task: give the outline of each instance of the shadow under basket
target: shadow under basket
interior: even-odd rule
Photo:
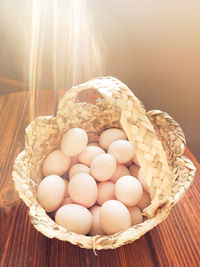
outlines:
[[[37,230],[48,237],[70,242],[83,248],[96,250],[105,249],[113,249],[132,242],[143,235],[165,219],[169,214],[172,207],[182,198],[192,182],[195,172],[195,168],[191,161],[183,155],[185,147],[185,138],[182,129],[168,114],[158,110],[154,110],[147,112],[142,104],[128,87],[113,77],[102,77],[91,80],[86,83],[74,87],[65,93],[59,104],[58,111],[56,116],[44,116],[36,118],[26,129],[25,144],[25,150],[18,155],[15,161],[13,169],[13,178],[15,185],[20,197],[29,208],[29,213],[32,223]],[[74,127],[79,127],[85,130],[89,137],[89,142],[96,141],[101,132],[106,129],[115,127],[122,128],[126,133],[135,150],[136,155],[143,172],[144,176],[150,192],[151,200],[151,204],[143,210],[144,222],[112,235],[96,236],[85,236],[68,231],[64,228],[53,221],[38,202],[37,197],[37,188],[42,178],[41,166],[46,156],[53,150],[59,147],[62,136],[67,130]],[[91,95],[92,102],[78,102],[79,96],[84,92]]]

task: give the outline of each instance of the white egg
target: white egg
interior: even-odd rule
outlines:
[[[145,178],[143,174],[142,168],[140,168],[138,172],[138,179],[142,185],[144,190],[149,193],[149,189],[146,182]]]
[[[131,174],[131,176],[136,177],[134,178],[138,178],[138,174],[139,170],[140,167],[138,165],[134,164],[132,164],[129,168],[129,170]]]
[[[99,235],[105,235],[105,234],[101,226],[100,221],[100,206],[92,206],[94,207],[90,208],[90,212],[91,212],[93,218],[92,222],[92,226],[90,232],[88,233],[92,236]]]
[[[92,161],[99,155],[104,154],[105,154],[105,151],[101,148],[97,146],[87,146],[78,156],[78,158],[79,162],[88,166],[90,166]]]
[[[82,164],[79,163],[74,165],[70,168],[69,173],[69,179],[70,179],[75,175],[79,173],[85,173],[89,174],[90,170],[89,167],[83,164]]]
[[[100,221],[102,228],[106,234],[110,235],[128,229],[131,225],[131,217],[129,212],[126,206],[120,202],[116,200],[107,200],[102,206],[100,210]]]
[[[74,128],[69,130],[64,134],[64,135],[61,142],[61,149],[65,155],[70,156],[75,156],[82,152],[85,148],[87,145],[88,141],[88,137],[86,132],[80,128]]]
[[[113,181],[111,182],[116,183],[117,180],[121,177],[126,175],[130,175],[130,173],[127,167],[121,164],[117,164],[115,172],[111,178],[110,177],[110,181]]]
[[[115,194],[116,198],[127,206],[132,206],[137,205],[137,203],[141,200],[143,193],[143,189],[141,183],[135,178],[131,176],[124,176],[120,178],[119,178],[116,183],[115,186]]]
[[[126,140],[127,138],[127,137],[124,131],[120,129],[116,128],[112,128],[108,129],[101,133],[100,137],[99,138],[99,143],[101,147],[107,150],[110,144],[117,140]]]
[[[97,202],[100,206],[105,202],[108,200],[116,199],[114,191],[115,186],[113,185],[115,184],[110,181],[104,181],[106,182],[102,182],[97,185],[98,189],[98,193]]]
[[[52,175],[45,177],[40,183],[38,187],[37,194],[38,200],[39,202],[47,212],[51,212],[56,210],[60,206],[64,199],[65,193],[65,183],[62,178],[56,175]]]
[[[71,199],[74,203],[82,205],[88,208],[89,207],[91,207],[97,201],[97,197],[98,191],[96,182],[89,174],[85,173],[79,173],[74,176],[73,176],[69,182],[68,189],[69,195]]]
[[[86,208],[80,205],[74,204],[68,204],[59,208],[55,216],[55,222],[60,225],[62,226],[69,231],[74,232],[78,234],[81,234],[86,235],[90,230],[92,226],[92,216],[89,210]]]
[[[42,170],[44,176],[46,176],[54,174],[60,176],[67,172],[70,166],[71,162],[71,158],[67,156],[60,150],[54,150],[47,156],[43,163]]]
[[[125,140],[118,140],[109,145],[108,149],[108,153],[114,156],[118,164],[126,163],[132,159],[134,154],[134,150],[132,145],[129,141]]]
[[[99,144],[95,142],[91,142],[93,143],[89,143],[88,146],[98,146],[99,148]]]
[[[111,155],[106,153],[104,154],[98,155],[92,162],[90,168],[90,172],[93,177],[98,181],[105,181],[111,178],[113,175],[115,171],[116,167],[116,161],[114,157]]]
[[[151,201],[150,196],[150,194],[144,191],[143,194],[143,195],[140,201],[138,202],[137,206],[142,210],[150,205]]]
[[[134,207],[128,208],[131,216],[131,225],[136,225],[143,222],[143,217],[141,212],[139,208],[135,206]]]

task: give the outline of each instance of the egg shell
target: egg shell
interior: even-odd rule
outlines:
[[[138,160],[136,154],[135,154],[132,159],[132,160],[136,165],[140,167],[139,161]]]
[[[104,154],[98,155],[92,162],[90,166],[90,172],[93,177],[98,181],[105,181],[111,178],[113,175],[116,169],[116,161],[114,157],[111,155],[106,153]]]
[[[78,158],[79,162],[88,166],[90,166],[92,161],[99,155],[104,154],[105,154],[105,151],[101,148],[97,146],[87,146],[78,156]]]
[[[70,166],[71,162],[71,158],[67,156],[60,150],[54,150],[47,156],[43,163],[42,168],[43,175],[46,177],[46,176],[54,174],[60,176],[67,172]]]
[[[108,153],[114,156],[117,162],[117,163],[121,164],[126,163],[132,159],[134,154],[134,150],[132,145],[129,141],[125,140],[118,140],[109,145],[108,149]]]
[[[74,176],[73,176],[69,182],[68,189],[69,195],[71,199],[74,203],[82,205],[88,208],[89,207],[91,207],[96,202],[98,193],[97,185],[95,180],[89,174],[83,173],[79,173]]]
[[[111,182],[116,183],[117,180],[121,177],[126,175],[130,175],[130,173],[127,167],[122,164],[117,164],[115,172],[111,178],[110,177],[110,181],[113,181]]]
[[[97,202],[100,206],[106,201],[109,200],[116,199],[114,191],[115,185],[110,181],[104,181],[106,182],[101,182],[97,185],[98,189],[98,193]]]
[[[143,190],[143,195],[140,201],[138,202],[137,206],[142,210],[150,205],[151,201],[150,194],[144,191]]]
[[[143,218],[142,214],[140,210],[137,206],[132,207],[128,208],[128,209],[130,213],[131,219],[131,223],[132,227],[134,225],[136,225],[143,222]]]
[[[95,146],[100,147],[98,143],[94,142],[90,143],[89,142],[88,146]]]
[[[129,168],[129,169],[131,176],[136,177],[134,178],[138,178],[138,174],[140,167],[138,165],[134,164],[132,164]]]
[[[64,135],[61,141],[61,149],[65,155],[72,157],[77,155],[83,151],[87,145],[88,141],[88,137],[86,132],[80,128],[75,128],[68,130]]]
[[[65,191],[65,184],[62,178],[56,175],[52,175],[45,177],[40,183],[38,187],[37,194],[38,200],[39,202],[47,212],[52,212],[56,210],[60,206],[64,199]]]
[[[115,194],[116,198],[127,206],[132,206],[137,205],[137,203],[141,200],[143,193],[143,189],[141,184],[137,179],[132,176],[124,176],[120,178],[119,178],[116,183],[115,186]]]
[[[86,235],[90,230],[92,226],[92,216],[89,210],[86,208],[80,205],[74,204],[69,204],[61,207],[60,207],[56,213],[55,218],[55,222],[58,224],[62,226],[69,231],[74,232],[78,234],[81,234]]]
[[[110,144],[117,140],[126,140],[127,138],[127,137],[124,131],[120,129],[116,128],[111,128],[109,129],[108,129],[101,133],[101,134],[99,138],[99,143],[102,148],[106,150],[107,150]]]
[[[101,226],[100,221],[100,206],[92,206],[94,207],[90,208],[90,212],[91,212],[93,218],[92,221],[92,225],[91,229],[89,233],[91,236],[100,235],[105,235],[105,234]]]
[[[138,172],[138,179],[142,185],[144,190],[149,193],[149,189],[146,182],[145,178],[143,174],[142,168],[140,168]]]
[[[101,206],[100,213],[100,221],[102,228],[106,234],[110,235],[127,229],[131,226],[131,217],[129,212],[126,206],[120,202],[116,200],[108,200]]]
[[[78,163],[74,165],[70,168],[69,173],[69,179],[70,179],[75,175],[79,173],[85,173],[89,174],[90,172],[90,171],[89,167],[83,164]]]
[[[64,198],[69,197],[68,188],[68,182],[69,184],[68,180],[64,179],[63,180],[65,184],[65,192],[64,197],[66,197]]]

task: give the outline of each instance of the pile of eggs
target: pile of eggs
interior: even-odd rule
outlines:
[[[42,171],[45,178],[39,183],[37,194],[38,200],[46,212],[52,212],[55,217],[55,222],[68,230],[79,234],[100,235],[107,235],[116,233],[125,230],[131,226],[143,222],[142,210],[150,204],[150,197],[147,186],[133,148],[132,144],[127,140],[127,136],[123,130],[116,128],[110,128],[101,133],[98,143],[88,143],[88,135],[82,128],[72,128],[65,133],[62,138],[60,149],[52,151],[45,159],[42,166]]]

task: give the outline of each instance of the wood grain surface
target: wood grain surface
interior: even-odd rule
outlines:
[[[174,207],[166,220],[149,232],[133,243],[114,250],[97,251],[98,255],[96,257],[92,250],[82,249],[69,243],[47,238],[38,232],[31,224],[28,215],[28,209],[25,205],[19,198],[14,188],[12,178],[12,169],[14,161],[18,153],[24,149],[24,131],[29,122],[29,92],[19,92],[0,96],[0,206],[0,267],[36,266],[41,267],[45,266],[56,267],[65,266],[74,267],[116,267],[125,266],[129,267],[136,266],[189,266],[194,267],[199,266],[200,262],[200,165],[190,151],[186,149],[185,153],[193,162],[197,169],[196,175],[193,183],[181,201]],[[36,116],[41,115],[54,115],[56,105],[53,91],[41,90],[36,97]]]

